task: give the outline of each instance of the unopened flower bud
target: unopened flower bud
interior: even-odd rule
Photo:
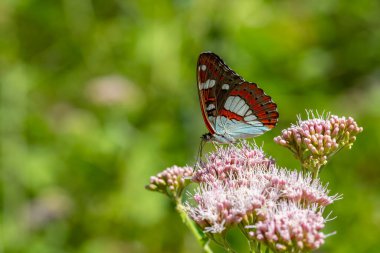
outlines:
[[[303,166],[313,171],[318,171],[320,167],[327,163],[327,160],[321,159],[323,157],[330,157],[343,147],[345,146],[350,148],[355,140],[357,134],[363,131],[363,127],[358,127],[357,124],[352,117],[346,118],[328,114],[324,117],[317,114],[316,118],[314,112],[308,111],[308,120],[302,120],[299,116],[297,124],[281,132],[290,133],[287,135],[280,135],[275,138],[275,142],[283,146],[282,143],[286,142],[287,146],[286,147],[292,151],[299,160],[303,161]],[[296,138],[296,141],[291,141]]]

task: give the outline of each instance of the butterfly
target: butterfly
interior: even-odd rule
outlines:
[[[202,143],[209,141],[225,144],[233,143],[242,138],[256,137],[272,129],[277,123],[279,115],[277,111],[277,105],[272,100],[270,96],[266,95],[262,89],[258,87],[256,83],[248,82],[228,67],[220,57],[211,52],[200,53],[197,65],[197,82],[200,105],[204,121],[209,132],[202,136]]]

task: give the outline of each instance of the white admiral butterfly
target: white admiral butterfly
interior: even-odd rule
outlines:
[[[203,141],[214,141],[220,143],[232,143],[241,138],[256,137],[271,129],[276,125],[279,115],[277,111],[277,106],[267,94],[254,83],[248,82],[228,67],[219,56],[210,52],[200,54],[197,65],[197,79],[200,104],[204,121],[209,132],[201,137]]]

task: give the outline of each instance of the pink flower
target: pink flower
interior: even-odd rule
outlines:
[[[318,179],[313,179],[310,173],[303,173],[295,171],[291,171],[284,169],[279,169],[271,167],[266,175],[266,180],[268,180],[268,187],[272,187],[277,189],[280,193],[282,199],[286,199],[298,203],[302,203],[305,205],[311,205],[316,204],[320,206],[326,206],[341,198],[341,196],[336,194],[331,196],[328,195],[329,191],[325,185],[324,187]]]
[[[197,164],[197,168],[193,176],[193,181],[198,182],[210,182],[216,180],[221,180],[228,179],[230,175],[236,173],[241,169],[251,169],[259,165],[262,165],[268,167],[274,164],[274,160],[264,154],[261,148],[254,144],[250,144],[245,141],[240,142],[242,143],[226,146],[228,147],[218,146],[216,151],[205,156],[205,161]]]
[[[186,210],[189,216],[206,232],[217,233],[221,233],[227,228],[240,223],[243,219],[247,219],[256,209],[264,205],[267,198],[262,192],[265,187],[264,182],[259,180],[259,177],[255,177],[254,174],[246,170],[240,172],[235,175],[228,175],[228,180],[223,181],[219,180],[202,183],[201,182],[192,198],[196,204],[191,205],[188,201],[186,204]],[[273,198],[278,198],[276,194]]]
[[[269,226],[267,234],[258,234],[256,239],[271,235],[279,237],[275,232],[276,221],[273,210],[284,210],[283,203],[289,203],[290,206],[295,205],[301,209],[316,213],[340,197],[336,195],[329,197],[327,187],[322,185],[318,179],[313,180],[309,173],[291,172],[285,169],[278,169],[257,146],[249,146],[245,142],[240,150],[238,146],[220,147],[214,152],[210,154],[203,165],[203,170],[195,172],[194,177],[201,182],[193,195],[189,195],[190,201],[185,204],[187,213],[206,233],[221,233],[235,225],[252,225],[256,227],[256,220],[264,221],[266,216],[269,220],[265,224]],[[247,154],[254,154],[256,155],[248,158]],[[285,238],[287,234],[280,234]],[[261,157],[253,160],[252,157]],[[282,248],[280,244],[275,247]]]
[[[193,173],[193,168],[188,166],[184,167],[173,166],[165,170],[150,178],[150,184],[146,186],[146,189],[153,191],[157,191],[166,194],[171,197],[180,198],[184,187],[190,183],[190,179]]]
[[[308,119],[303,121],[299,116],[297,125],[292,125],[290,128],[283,130],[281,135],[274,138],[275,142],[280,145],[286,147],[293,152],[296,157],[301,161],[303,167],[308,169],[314,172],[318,172],[321,167],[327,163],[328,159],[342,148],[346,146],[351,148],[355,140],[357,134],[363,131],[363,127],[359,127],[352,117],[346,118],[328,114],[325,117],[316,113],[316,117],[313,111],[307,111]]]
[[[325,227],[326,220],[322,215],[323,210],[316,205],[312,205],[307,208],[293,202],[284,201],[279,203],[273,208],[262,209],[258,213],[258,222],[252,226],[247,226],[248,230],[250,227],[254,230],[249,232],[249,236],[253,239],[263,243],[272,248],[275,248],[279,251],[300,252],[307,252],[319,248],[324,242],[326,235],[320,231]]]

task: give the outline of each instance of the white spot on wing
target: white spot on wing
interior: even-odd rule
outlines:
[[[216,81],[214,80],[207,80],[209,81],[208,88],[211,88],[215,85]]]
[[[199,84],[199,88],[200,90],[204,89],[208,89],[213,87],[215,85],[216,81],[214,80],[208,79],[206,82],[202,83]]]
[[[209,104],[206,109],[207,111],[211,111],[211,110],[215,109],[215,105],[213,104]]]
[[[210,82],[209,78],[204,84],[204,89],[208,89],[209,87],[209,80]]]
[[[224,107],[226,109],[240,116],[243,116],[252,114],[252,110],[249,110],[249,105],[245,102],[246,101],[238,96],[229,96],[226,101]]]
[[[228,90],[229,88],[229,84],[223,84],[222,86],[222,90]]]
[[[236,112],[238,115],[243,116],[244,116],[249,108],[249,107],[244,101],[244,105],[237,111]]]
[[[231,96],[232,100],[231,98],[230,110],[233,111],[235,106],[236,106],[237,100],[238,99],[240,98],[236,96]]]
[[[207,69],[206,65],[201,65],[200,67],[202,71],[205,71]]]
[[[242,106],[246,104],[244,100],[239,97],[235,97],[238,99],[235,99],[237,103],[234,106],[233,104],[234,109],[233,107],[233,112],[237,113],[237,115],[239,111],[242,107]]]
[[[247,116],[243,119],[248,122],[249,121],[254,121],[258,118],[254,115],[251,115]]]
[[[247,122],[249,125],[257,127],[262,127],[263,125],[264,124],[257,120],[254,121],[251,121]]]
[[[226,101],[224,106],[226,110],[230,110],[231,105],[234,98],[233,96],[229,96]]]

